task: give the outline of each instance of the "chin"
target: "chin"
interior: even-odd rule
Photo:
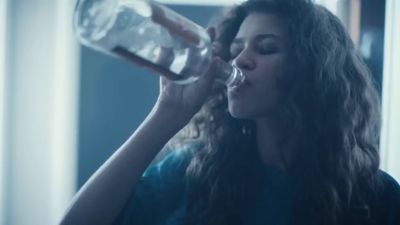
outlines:
[[[253,118],[253,117],[252,113],[247,110],[245,110],[249,108],[243,107],[233,107],[229,106],[229,112],[231,116],[237,119],[249,119]]]
[[[233,118],[238,119],[248,119],[248,117],[241,114],[238,114],[234,112],[229,111],[230,114]]]
[[[246,106],[233,105],[229,105],[228,108],[229,112],[231,116],[237,119],[255,119],[260,118],[271,117],[276,116],[277,111],[272,108],[266,107],[268,108],[263,108]]]

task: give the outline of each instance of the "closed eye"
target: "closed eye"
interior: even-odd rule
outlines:
[[[270,39],[262,39],[262,40],[258,42],[256,46],[257,52],[263,55],[266,55],[273,54],[279,51],[279,45],[273,41],[270,41]]]
[[[277,53],[279,50],[278,48],[274,47],[269,47],[265,48],[261,48],[257,51],[261,54],[264,55],[268,55]]]

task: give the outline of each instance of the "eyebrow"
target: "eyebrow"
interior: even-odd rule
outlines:
[[[267,34],[259,34],[254,37],[255,42],[256,41],[268,38],[276,39],[278,40],[281,38],[278,35],[270,33],[265,33]],[[243,38],[235,38],[232,42],[232,44],[236,44],[243,43]]]

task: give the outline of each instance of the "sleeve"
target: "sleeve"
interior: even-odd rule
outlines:
[[[142,176],[133,194],[118,217],[114,225],[156,225],[166,220],[171,213],[182,203],[185,183],[184,178],[186,168],[190,162],[189,160],[188,153],[183,150],[174,150],[173,152],[168,154],[164,159],[157,163],[148,167]]]

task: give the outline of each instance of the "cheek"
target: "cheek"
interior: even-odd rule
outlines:
[[[259,93],[257,94],[259,97],[257,103],[258,109],[260,113],[265,114],[270,114],[275,110],[279,103],[280,99],[280,91],[277,87],[277,85],[273,84],[275,82],[271,82],[261,87]]]
[[[286,72],[288,67],[290,67],[290,66],[286,59],[287,58],[282,55],[278,55],[274,56],[270,56],[262,58],[256,63],[258,63],[257,70],[257,79],[263,80],[264,78],[265,82],[267,82],[271,81],[276,80],[280,77],[284,76]]]
[[[258,70],[254,79],[254,83],[264,87],[264,93],[269,94],[276,94],[280,91],[278,87],[282,86],[278,83],[285,77],[289,75],[289,69],[290,65],[286,59],[283,55],[278,55],[278,56],[267,59],[259,63]]]
[[[275,66],[265,66],[265,68],[259,68],[265,73],[261,73],[259,79],[255,79],[254,87],[254,95],[260,112],[264,112],[265,114],[269,114],[276,110],[281,100],[282,94],[281,85],[279,85],[280,79],[281,81],[282,76],[286,76],[286,71],[281,63],[280,65],[275,64]]]
[[[285,75],[282,69],[278,67],[274,67],[266,66],[264,68],[260,68],[260,70],[257,77],[254,77],[254,86],[256,87],[257,95],[259,95],[260,99],[275,99],[279,91],[279,85],[278,83],[281,77]]]

